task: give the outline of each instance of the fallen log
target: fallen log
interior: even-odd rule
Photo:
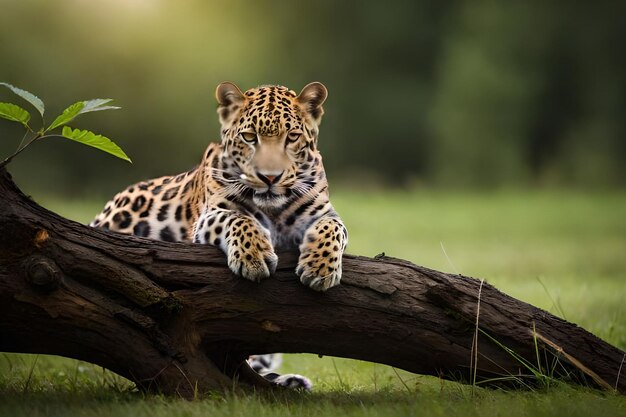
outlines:
[[[59,355],[98,364],[135,382],[140,389],[190,397],[206,391],[232,389],[235,380],[243,386],[271,386],[250,369],[244,360],[248,355],[275,352],[306,352],[378,362],[413,372],[468,383],[521,386],[536,383],[539,373],[626,393],[626,377],[619,375],[626,354],[581,328],[547,312],[503,294],[490,285],[474,278],[434,271],[403,260],[382,256],[373,258],[345,255],[343,284],[322,294],[301,285],[293,271],[297,258],[295,253],[282,253],[276,274],[259,284],[236,277],[228,270],[223,253],[209,246],[155,241],[94,229],[63,218],[39,206],[18,189],[5,169],[0,167],[0,351]]]

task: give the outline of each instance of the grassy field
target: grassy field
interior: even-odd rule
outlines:
[[[349,253],[373,256],[381,252],[436,269],[484,278],[504,292],[579,324],[618,347],[626,350],[626,193],[530,192],[508,192],[489,194],[452,194],[421,192],[360,193],[338,190],[333,194],[335,205],[347,223],[350,234]],[[348,415],[371,416],[427,415],[588,416],[626,416],[626,399],[613,394],[557,383],[531,391],[501,391],[470,387],[434,378],[410,374],[380,365],[337,358],[319,358],[313,355],[288,355],[282,370],[311,376],[315,384],[314,392],[264,395],[216,395],[193,402],[156,396],[147,397],[135,391],[129,382],[94,365],[55,357],[27,355],[0,354],[0,416],[112,416],[125,415],[159,417],[172,416],[325,416]],[[46,207],[85,223],[100,209],[101,202],[85,203],[50,200],[41,201]]]

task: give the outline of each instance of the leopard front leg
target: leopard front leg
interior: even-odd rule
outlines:
[[[339,284],[342,273],[342,256],[347,244],[347,231],[341,220],[336,214],[324,216],[315,221],[306,231],[300,249],[300,255],[296,272],[300,277],[301,282],[318,291],[324,291]]]
[[[256,282],[268,277],[275,272],[278,259],[271,244],[270,232],[265,228],[254,218],[232,210],[216,209],[210,209],[201,214],[194,227],[193,242],[198,243],[209,244],[220,247],[227,256],[228,266],[235,274]]]

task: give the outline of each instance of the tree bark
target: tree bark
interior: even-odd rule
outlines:
[[[345,255],[342,285],[320,294],[302,285],[293,272],[297,258],[295,253],[282,253],[276,274],[259,284],[234,276],[227,267],[223,253],[211,246],[153,241],[94,229],[63,218],[37,205],[17,188],[4,168],[0,168],[0,351],[62,355],[98,364],[135,382],[142,389],[190,397],[211,390],[232,389],[235,380],[242,386],[272,386],[249,368],[244,360],[250,353],[287,352],[306,352],[359,359],[391,365],[408,371],[468,383],[522,386],[538,382],[537,372],[626,393],[626,376],[618,377],[626,354],[582,329],[547,312],[503,294],[487,283],[468,277],[443,273],[385,256],[370,258]]]

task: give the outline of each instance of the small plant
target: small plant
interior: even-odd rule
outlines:
[[[120,109],[120,107],[110,105],[113,99],[95,99],[77,102],[67,107],[47,128],[44,118],[45,107],[43,101],[31,93],[4,82],[0,82],[0,86],[5,87],[29,103],[37,110],[41,117],[42,125],[39,130],[33,129],[29,123],[31,119],[31,114],[23,108],[13,103],[0,102],[0,117],[12,121],[21,123],[26,130],[25,134],[16,151],[0,163],[0,167],[7,165],[12,159],[23,151],[34,142],[53,137],[63,137],[98,149],[130,162],[130,159],[121,148],[108,138],[88,130],[74,129],[66,125],[80,115],[89,112]],[[60,133],[54,133],[53,130],[62,128]]]

